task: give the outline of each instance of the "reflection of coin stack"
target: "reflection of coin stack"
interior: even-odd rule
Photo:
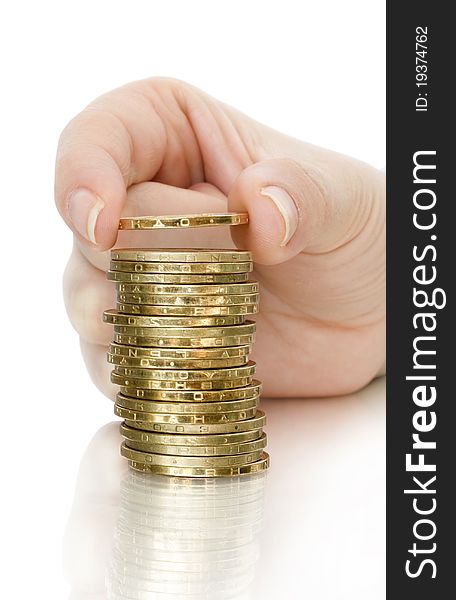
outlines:
[[[114,541],[112,559],[107,578],[108,599],[112,600],[123,598],[145,599],[166,597],[204,600],[249,599],[248,590],[254,576],[254,567],[259,555],[258,537],[262,523],[265,474],[261,473],[247,477],[242,482],[237,479],[178,479],[170,477],[152,477],[130,471],[121,483],[121,503]]]
[[[266,437],[262,429],[265,422],[264,414],[257,410],[261,387],[261,383],[254,379],[255,363],[248,358],[255,331],[255,322],[245,320],[246,315],[258,312],[258,283],[247,281],[252,265],[250,252],[231,250],[200,250],[118,249],[111,252],[111,268],[107,277],[117,282],[117,310],[104,311],[104,320],[114,325],[114,341],[109,348],[108,359],[114,366],[112,381],[121,386],[114,412],[125,420],[121,427],[122,434],[126,439],[120,451],[136,470],[172,475],[201,477],[228,476],[256,473],[267,468]]]

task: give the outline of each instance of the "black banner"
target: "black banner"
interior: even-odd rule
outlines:
[[[451,2],[391,2],[387,10],[387,152],[388,251],[387,452],[387,598],[393,600],[405,598],[435,600],[454,595],[453,583],[456,573],[454,513],[456,509],[451,485],[455,482],[456,402],[452,381],[456,366],[453,282],[456,235],[455,203],[456,150],[452,138],[455,132],[455,102],[452,91],[455,26],[450,16]]]

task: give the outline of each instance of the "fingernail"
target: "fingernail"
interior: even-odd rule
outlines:
[[[291,196],[283,188],[276,186],[268,186],[261,189],[260,193],[272,200],[282,216],[284,223],[284,236],[279,246],[285,246],[289,241],[296,231],[298,226],[299,217],[296,205]]]
[[[95,232],[98,216],[104,207],[104,203],[98,196],[88,189],[80,188],[73,191],[68,198],[68,214],[77,232],[93,244],[97,244]]]

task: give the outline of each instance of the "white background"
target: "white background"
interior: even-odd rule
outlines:
[[[296,137],[355,156],[380,167],[385,164],[385,25],[383,0],[293,0],[169,0],[160,2],[137,0],[45,1],[16,1],[3,4],[0,17],[0,49],[2,60],[1,120],[2,211],[1,216],[2,298],[2,462],[1,525],[4,572],[0,591],[5,598],[66,598],[69,592],[61,570],[61,538],[72,500],[75,478],[82,453],[97,429],[112,418],[112,406],[91,384],[79,354],[78,339],[66,319],[61,292],[61,277],[71,246],[71,235],[55,211],[53,199],[53,166],[58,136],[67,121],[97,95],[131,80],[159,75],[184,79],[263,122]]]

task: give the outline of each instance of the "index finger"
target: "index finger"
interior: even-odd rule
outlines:
[[[194,104],[205,104],[204,95],[190,86],[171,80],[152,79],[133,83],[108,93],[97,99],[69,123],[62,133],[57,151],[55,185],[56,204],[62,216],[78,238],[95,245],[100,249],[110,248],[116,241],[119,218],[126,199],[126,189],[132,184],[153,179],[175,186],[188,187],[204,179],[203,159],[199,146],[199,140],[188,114]]]

